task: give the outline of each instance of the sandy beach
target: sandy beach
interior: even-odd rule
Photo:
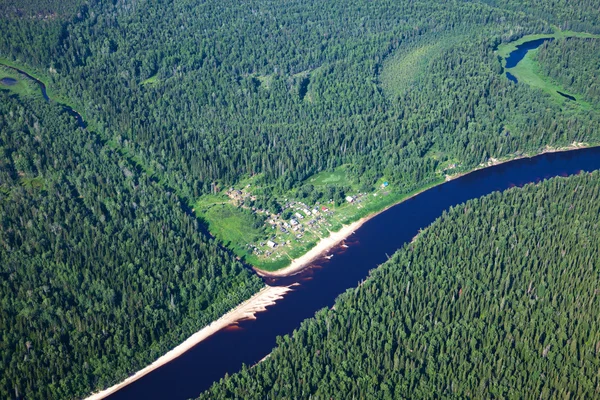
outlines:
[[[311,248],[307,253],[291,261],[290,265],[284,268],[274,271],[267,271],[256,268],[253,268],[259,276],[268,277],[281,277],[290,276],[300,271],[311,264],[311,262],[340,243],[354,232],[363,224],[375,215],[370,215],[372,216],[362,218],[348,225],[343,226],[338,232],[331,232],[329,236],[320,240],[315,247]]]
[[[86,400],[100,400],[114,393],[120,389],[139,379],[158,368],[178,357],[199,343],[222,329],[239,321],[250,319],[256,319],[255,314],[258,312],[265,311],[267,307],[273,304],[291,290],[291,287],[276,287],[266,286],[249,299],[239,305],[220,318],[191,336],[182,343],[152,363],[120,383],[106,389],[100,392],[90,395]]]
[[[411,195],[404,198],[400,201],[390,205],[381,210],[342,227],[339,231],[331,232],[329,236],[320,240],[315,247],[311,248],[307,253],[291,261],[290,265],[284,268],[274,271],[266,271],[253,267],[254,271],[260,276],[265,277],[284,277],[291,276],[310,266],[314,260],[322,256],[336,246],[341,243],[358,229],[366,222],[371,219],[393,207],[418,195],[423,192],[431,188],[427,187]]]
[[[293,275],[310,266],[312,262],[339,244],[370,219],[386,211],[390,208],[415,196],[431,188],[424,188],[424,189],[410,196],[403,199],[399,202],[391,205],[382,210],[343,227],[342,229],[336,232],[331,232],[330,236],[319,241],[316,246],[303,255],[291,261],[290,265],[284,268],[274,271],[267,271],[254,267],[255,272],[262,277],[285,277]],[[446,175],[446,182],[479,170],[485,168],[524,158],[532,158],[547,153],[575,150],[590,147],[587,143],[575,142],[570,145],[565,147],[552,147],[548,146],[538,153],[531,155],[520,155],[501,160],[490,158],[487,163],[481,164],[476,168],[467,172],[450,175]]]
[[[255,314],[265,310],[268,306],[273,304],[291,290],[291,286],[285,287],[274,287],[266,286],[256,294],[220,318],[191,336],[185,341],[143,369],[116,385],[88,397],[84,400],[100,400],[115,392],[181,355],[203,340],[224,328],[237,322],[247,319],[256,319]],[[294,275],[310,265],[316,259],[324,255],[334,247],[341,243],[365,223],[379,214],[400,203],[418,195],[429,188],[428,187],[405,198],[399,202],[391,205],[375,213],[343,227],[338,232],[331,232],[330,236],[319,241],[317,245],[300,257],[292,260],[290,265],[277,271],[266,271],[254,268],[257,274],[264,277],[282,277]],[[523,158],[529,158],[546,153],[574,150],[589,146],[584,143],[574,143],[568,147],[558,148],[547,147],[542,151],[534,155],[521,155],[502,160],[491,158],[487,162],[468,172],[445,176],[447,181],[466,175],[480,169]],[[418,234],[413,240],[417,240]]]

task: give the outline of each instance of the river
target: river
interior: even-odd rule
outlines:
[[[368,221],[345,242],[349,247],[339,246],[332,251],[334,258],[317,260],[314,266],[293,277],[267,281],[272,285],[286,285],[296,282],[300,284],[292,291],[265,312],[257,314],[257,320],[241,322],[214,335],[178,358],[110,396],[110,400],[125,399],[186,399],[197,395],[208,388],[227,373],[231,374],[239,370],[242,364],[253,365],[267,355],[276,344],[276,336],[292,333],[304,319],[313,316],[318,309],[332,306],[336,297],[347,289],[355,286],[368,275],[369,270],[375,268],[432,222],[451,206],[497,191],[556,176],[566,176],[580,172],[600,169],[600,147],[579,150],[545,154],[529,159],[522,159],[479,170],[428,190],[392,208]]]
[[[490,193],[556,176],[568,176],[579,172],[600,169],[600,147],[565,152],[549,153],[528,159],[521,159],[476,171],[428,190],[391,208],[368,221],[361,227],[342,245],[336,247],[330,252],[335,256],[330,259],[321,258],[314,265],[291,277],[265,280],[268,285],[280,286],[298,283],[292,291],[265,312],[256,314],[257,320],[244,321],[223,330],[203,341],[181,356],[108,397],[112,400],[127,399],[187,399],[198,395],[224,376],[238,371],[243,363],[253,365],[270,353],[275,346],[277,336],[291,333],[307,318],[312,317],[318,309],[332,306],[337,296],[366,278],[370,270],[385,262],[391,255],[425,228],[450,207]],[[65,107],[83,125],[83,119],[75,110]],[[41,82],[36,80],[42,88],[45,96],[45,88]]]

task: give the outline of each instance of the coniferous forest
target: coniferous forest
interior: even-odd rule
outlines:
[[[403,194],[437,183],[447,164],[462,173],[490,160],[583,142],[591,145],[600,143],[598,88],[598,39],[568,39],[545,43],[536,56],[539,72],[587,101],[559,103],[541,90],[506,79],[497,47],[531,34],[570,30],[600,35],[600,9],[595,1],[495,0],[451,1],[413,0],[204,0],[0,0],[0,78],[17,77],[20,85],[0,85],[0,397],[37,399],[82,397],[124,379],[259,290],[263,283],[193,213],[196,199],[254,176],[264,189],[258,201],[275,210],[284,208],[275,200],[293,191],[302,197],[311,176],[343,166],[353,182],[367,190],[383,178]],[[493,195],[446,214],[411,246],[401,251],[363,286],[341,297],[335,311],[322,311],[290,338],[283,338],[269,361],[225,380],[206,397],[337,397],[336,393],[373,397],[438,394],[467,397],[516,396],[515,388],[531,385],[546,396],[597,396],[597,342],[594,291],[597,267],[598,174]],[[322,193],[307,191],[305,196],[344,202],[344,188],[331,187]],[[46,85],[49,101],[45,101],[36,82],[9,67],[19,68]],[[248,211],[246,217],[260,229],[264,220]]]
[[[600,104],[600,65],[600,43],[598,39],[582,39],[575,38],[548,42],[538,51],[538,59],[542,72],[560,84],[566,89],[574,93],[581,94],[585,100],[595,104]]]
[[[600,207],[600,173],[594,172],[567,178],[556,178],[542,183],[495,193],[452,208],[378,269],[360,286],[341,295],[332,309],[321,310],[292,334],[281,338],[269,358],[254,366],[224,379],[202,395],[203,399],[237,398],[242,399],[313,399],[346,398],[396,399],[401,398],[597,398],[600,387],[598,368],[600,361],[599,295]]]
[[[24,101],[0,92],[0,246],[1,342],[2,374],[0,378],[2,397],[67,398],[86,395],[93,388],[107,386],[150,363],[180,342],[260,289],[261,282],[229,254],[201,232],[196,219],[185,212],[180,200],[101,143],[95,135],[78,127],[71,115],[41,101]]]

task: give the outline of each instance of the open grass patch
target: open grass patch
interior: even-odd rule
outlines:
[[[262,218],[245,209],[235,207],[229,204],[217,204],[204,211],[201,215],[208,223],[210,232],[221,240],[239,255],[243,255],[247,254],[247,245],[261,239],[265,233]]]
[[[346,166],[341,166],[332,171],[324,171],[316,174],[311,177],[306,182],[316,187],[335,186],[354,186],[354,182],[350,179],[348,175]]]
[[[538,49],[532,49],[527,52],[523,58],[512,68],[505,68],[506,72],[511,74],[518,80],[518,84],[526,84],[530,86],[541,90],[550,96],[553,102],[562,106],[567,105],[580,108],[585,111],[597,110],[598,106],[585,101],[576,93],[572,93],[561,85],[542,73],[537,58]],[[555,33],[530,35],[525,36],[518,40],[498,46],[497,54],[502,57],[502,66],[506,67],[506,60],[510,53],[516,50],[519,45],[531,41],[541,39],[559,39],[575,37],[580,38],[599,38],[600,36],[595,34],[557,30]],[[566,98],[571,97],[576,100]],[[566,95],[562,95],[558,92],[560,92]]]
[[[0,89],[7,90],[21,96],[30,97],[36,97],[43,98],[38,84],[25,76],[10,68],[0,65]]]
[[[141,85],[151,85],[160,82],[157,75],[154,75],[150,77],[141,82]]]

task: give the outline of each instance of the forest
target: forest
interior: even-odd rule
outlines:
[[[152,1],[88,2],[66,23],[44,22],[57,33],[41,39],[34,31],[38,25],[9,18],[0,21],[6,34],[0,40],[0,52],[13,61],[22,61],[47,78],[47,84],[97,126],[100,134],[124,147],[188,200],[210,192],[214,182],[226,188],[243,176],[258,174],[272,187],[272,193],[285,192],[320,171],[350,163],[353,178],[368,185],[383,174],[407,192],[432,180],[437,166],[446,159],[457,159],[467,170],[488,159],[551,145],[599,140],[590,126],[596,124],[598,116],[551,106],[544,94],[514,86],[500,74],[501,66],[493,51],[497,44],[530,33],[552,31],[552,22],[477,2],[450,3],[381,1],[309,2],[276,2],[257,0],[249,2],[166,2]],[[395,60],[443,38],[447,44],[434,52],[408,87],[389,91],[380,74]],[[55,40],[53,47],[41,42]]]
[[[282,210],[279,199],[292,198],[314,202],[331,197],[338,205],[344,201],[346,187],[312,186],[311,178],[344,167],[349,182],[365,191],[384,178],[401,193],[410,193],[437,182],[445,165],[456,165],[455,173],[468,171],[493,158],[506,158],[581,141],[591,145],[600,143],[598,108],[583,108],[576,102],[559,104],[541,90],[510,82],[503,73],[497,46],[531,34],[571,30],[600,33],[600,10],[591,1],[544,1],[318,0],[181,1],[153,0],[0,0],[0,75],[12,65],[45,83],[51,102],[33,94],[31,81],[20,93],[0,83],[0,329],[0,397],[36,399],[81,397],[121,380],[256,292],[263,284],[193,212],[199,198],[252,177],[263,191],[251,206]],[[545,45],[538,57],[546,73],[593,103],[598,95],[578,77],[597,81],[597,65],[579,53],[597,54],[591,41],[567,40]],[[248,213],[240,223],[260,231],[262,219]],[[86,120],[82,127],[63,106],[76,110]],[[554,70],[558,59],[569,64],[559,72]],[[219,218],[227,213],[225,208],[212,210]]]
[[[597,171],[566,178],[555,178],[542,183],[495,193],[452,208],[378,269],[361,285],[342,294],[331,309],[322,309],[291,334],[278,338],[278,345],[266,360],[223,379],[199,398],[204,399],[294,399],[301,398],[326,399],[343,397],[388,399],[407,398],[596,398],[600,389],[598,370],[600,363],[599,297],[600,207],[600,175]]]
[[[177,196],[168,192],[101,142],[95,134],[78,127],[72,117],[57,107],[41,101],[23,100],[0,91],[0,353],[3,367],[0,376],[0,397],[7,398],[45,399],[83,397],[95,389],[113,384],[149,363],[257,291],[263,284],[213,240],[209,240],[198,227],[198,221],[185,210]]]
[[[596,39],[581,39],[573,38],[569,39],[548,42],[539,49],[537,56],[541,72],[557,82],[571,92],[581,94],[585,100],[596,105],[600,104],[600,53],[600,41]]]

